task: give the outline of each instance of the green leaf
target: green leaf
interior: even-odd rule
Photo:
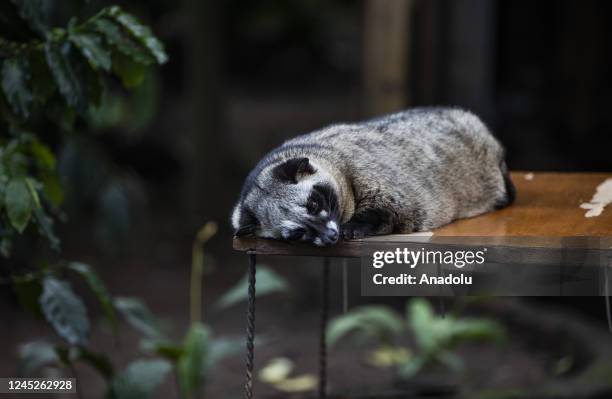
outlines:
[[[505,332],[502,326],[498,323],[492,320],[483,319],[465,318],[459,319],[451,318],[451,325],[447,327],[447,331],[444,337],[449,347],[455,346],[456,344],[467,341],[481,341],[485,340],[500,341],[505,337]]]
[[[429,348],[435,345],[437,338],[432,333],[434,323],[436,316],[429,302],[422,299],[412,299],[407,306],[407,318],[414,333],[418,345],[422,348]]]
[[[34,208],[36,209],[41,207],[40,199],[38,193],[38,189],[42,188],[41,187],[41,184],[32,178],[28,177],[24,179],[31,197],[34,204]]]
[[[158,360],[137,360],[129,364],[122,372],[113,379],[110,389],[110,397],[117,399],[146,399],[152,397],[156,390],[162,383],[171,369],[171,364],[164,360],[156,359]]]
[[[7,100],[15,114],[26,118],[29,116],[31,103],[32,103],[33,97],[28,85],[28,80],[30,79],[28,59],[22,56],[17,58],[12,58],[5,61],[2,66],[2,88]]]
[[[37,224],[39,234],[46,238],[49,242],[50,247],[54,250],[59,252],[60,248],[60,241],[56,235],[53,229],[53,221],[44,211],[42,207],[36,208],[34,212],[36,224]]]
[[[142,45],[146,47],[155,58],[158,63],[162,64],[166,62],[168,58],[162,42],[157,39],[152,33],[149,27],[143,24],[134,16],[124,11],[119,6],[111,6],[108,11],[108,14],[136,38]]]
[[[422,351],[428,353],[437,354],[442,351],[453,347],[462,342],[480,340],[500,340],[504,335],[503,328],[496,322],[484,319],[476,319],[466,318],[458,319],[450,315],[444,318],[435,315],[432,307],[427,301],[420,299],[413,299],[408,306],[408,318],[418,344]]]
[[[73,107],[80,112],[84,112],[87,108],[87,99],[85,93],[86,92],[77,74],[69,56],[71,48],[70,43],[66,42],[61,47],[55,43],[47,42],[44,46],[47,63],[59,90],[69,106]]]
[[[177,364],[177,369],[179,384],[184,397],[188,397],[199,392],[201,386],[205,362],[208,351],[208,347],[210,336],[210,332],[202,323],[195,323],[190,328],[185,339],[184,346],[184,351]]]
[[[146,354],[156,354],[173,362],[177,362],[184,352],[183,347],[171,343],[166,340],[148,339],[142,339],[140,342],[139,347],[142,352]]]
[[[12,246],[13,240],[12,242],[12,237],[3,237],[0,241],[0,253],[3,257],[8,258],[10,255],[12,250]]]
[[[327,329],[327,339],[330,346],[334,345],[340,338],[352,332],[358,332],[363,340],[374,338],[387,344],[394,338],[405,332],[404,320],[395,312],[385,306],[375,305],[369,305],[356,308],[345,314],[332,319]]]
[[[46,145],[36,138],[33,138],[30,143],[30,151],[36,162],[39,168],[45,171],[51,171],[55,170],[56,164],[56,160],[54,155],[51,149]]]
[[[72,32],[69,36],[71,40],[81,52],[88,61],[91,67],[96,70],[100,68],[105,71],[109,71],[111,67],[111,55],[109,50],[104,47],[102,39],[98,34],[92,33]]]
[[[92,291],[93,291],[101,305],[103,311],[111,324],[114,333],[117,333],[117,321],[111,297],[106,287],[102,281],[92,268],[88,265],[80,262],[71,262],[68,266],[70,269],[80,274],[85,280]]]
[[[146,75],[146,66],[143,64],[135,61],[119,52],[115,52],[113,55],[113,62],[112,67],[115,74],[120,77],[122,83],[125,88],[133,88],[141,85]]]
[[[31,218],[32,212],[36,206],[34,199],[31,194],[31,191],[25,178],[14,178],[9,183],[6,189],[4,202],[5,201],[8,216],[12,226],[20,233],[24,231]]]
[[[19,348],[19,356],[20,360],[19,371],[19,376],[32,376],[40,367],[50,364],[57,364],[60,360],[53,345],[43,341],[33,341],[22,345]]]
[[[19,147],[17,140],[11,140],[5,148],[3,155],[4,161],[4,165],[6,168],[6,176],[20,177],[27,174],[29,161],[28,157],[23,153]]]
[[[53,326],[59,335],[72,345],[85,345],[89,331],[89,323],[86,312],[86,309],[80,298],[76,296],[67,282],[59,280],[52,276],[48,275],[43,280],[43,291],[40,299],[40,303],[44,316]]]
[[[159,339],[163,338],[164,335],[160,327],[160,323],[145,304],[139,298],[120,297],[116,297],[114,301],[115,308],[121,312],[130,325],[150,338]]]
[[[43,191],[46,197],[50,202],[53,206],[57,207],[61,206],[64,200],[64,193],[59,177],[56,173],[46,174],[42,177]]]
[[[78,347],[76,358],[88,364],[98,371],[100,374],[108,380],[112,379],[114,373],[114,369],[112,364],[107,356],[101,353],[93,352],[83,347]]]
[[[424,356],[420,355],[420,356],[413,357],[406,361],[400,364],[397,369],[400,376],[406,379],[414,377],[417,374],[426,366],[428,362],[428,358]]]
[[[260,265],[257,270],[257,288],[256,292],[257,296],[265,295],[277,292],[286,292],[289,286],[286,280],[268,267]],[[239,282],[219,299],[214,307],[221,308],[226,308],[247,299],[248,291],[248,275],[245,275]]]
[[[104,36],[108,43],[112,44],[117,50],[133,59],[135,61],[147,65],[152,64],[155,60],[142,45],[130,37],[130,35],[122,30],[120,26],[110,19],[104,18],[97,18],[92,21],[93,29]]]

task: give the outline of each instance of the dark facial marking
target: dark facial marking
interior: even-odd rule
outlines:
[[[290,232],[286,239],[289,241],[294,241],[298,240],[302,238],[306,232],[306,229],[301,227],[298,227]]]
[[[339,215],[338,199],[332,187],[326,184],[317,184],[314,185],[309,197],[306,207],[310,214],[317,214],[322,210],[327,211],[331,218],[334,219]]]
[[[277,166],[273,170],[273,175],[281,181],[290,183],[295,184],[297,183],[297,176],[300,174],[312,174],[315,172],[314,168],[310,164],[308,158],[292,158]]]
[[[309,198],[306,207],[309,214],[314,215],[318,214],[322,209],[323,205],[322,204],[322,200],[317,198],[318,199],[312,198],[313,196],[311,193],[311,198]]]

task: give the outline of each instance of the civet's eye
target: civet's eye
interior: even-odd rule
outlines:
[[[308,213],[313,214],[317,213],[317,212],[319,209],[319,203],[315,200],[311,199],[307,202],[306,206]]]
[[[290,232],[286,239],[291,241],[295,241],[301,239],[306,232],[307,231],[303,228],[296,228]]]

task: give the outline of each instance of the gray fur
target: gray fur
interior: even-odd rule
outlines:
[[[256,236],[285,239],[296,225],[320,226],[299,239],[324,246],[336,241],[320,239],[330,221],[339,224],[345,238],[358,238],[366,235],[426,231],[442,226],[456,219],[475,216],[508,205],[513,199],[513,189],[504,164],[504,150],[478,117],[469,112],[454,108],[417,108],[360,123],[334,125],[289,140],[263,158],[247,179],[232,216],[232,224],[237,230],[249,226],[248,232]],[[310,216],[304,207],[314,184],[327,184],[336,196],[338,210]],[[294,181],[280,181],[274,171],[281,163],[294,158],[307,158],[312,169],[299,172]]]

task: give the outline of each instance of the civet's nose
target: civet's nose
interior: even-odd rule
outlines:
[[[335,229],[327,229],[321,236],[320,238],[323,245],[330,245],[334,244],[338,241],[339,235],[338,231]]]
[[[326,235],[327,235],[327,239],[333,243],[337,242],[339,236],[339,232],[335,229],[328,229]]]

